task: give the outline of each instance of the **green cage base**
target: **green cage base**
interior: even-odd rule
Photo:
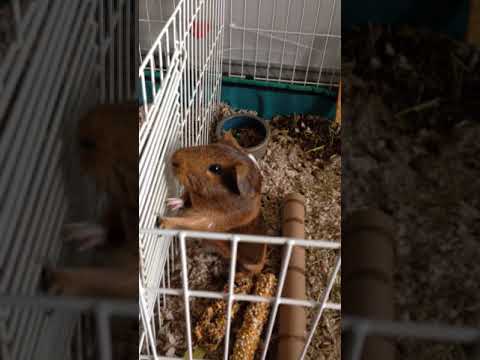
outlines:
[[[237,78],[223,77],[221,100],[236,109],[247,109],[256,111],[260,117],[268,120],[277,115],[308,114],[318,114],[331,119],[335,118],[337,92],[321,86],[316,87],[291,84],[260,81]]]
[[[222,84],[221,101],[236,109],[252,110],[257,112],[260,117],[269,120],[278,115],[309,114],[318,114],[330,119],[335,118],[336,108],[337,90],[330,90],[326,87],[322,86],[307,86],[292,84],[261,81],[230,77],[223,77]],[[147,98],[149,102],[153,101],[152,88],[152,83],[149,79],[150,75],[149,71],[145,71]],[[155,74],[157,88],[159,87],[160,79],[158,73]],[[140,97],[139,104],[144,103]]]

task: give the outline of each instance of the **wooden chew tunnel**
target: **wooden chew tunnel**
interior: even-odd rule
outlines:
[[[279,310],[279,331],[277,355],[278,360],[294,360],[299,358],[302,353],[306,340],[306,329],[307,321],[305,309],[303,307],[287,305],[280,305]],[[293,193],[286,196],[284,200],[282,216],[282,236],[286,237],[303,239],[305,235],[304,226],[305,213],[304,198],[302,195]],[[302,300],[306,299],[305,272],[305,248],[296,246],[292,250],[291,256],[286,276],[282,297],[285,297]]]
[[[394,320],[395,316],[394,299],[394,263],[395,258],[394,225],[390,218],[385,214],[376,210],[363,210],[353,213],[347,217],[342,226],[342,256],[344,260],[342,268],[342,314],[370,319],[389,320]],[[361,360],[395,360],[395,345],[391,339],[383,338],[376,336],[369,336],[364,343]],[[352,344],[342,339],[342,354],[347,354],[352,351]]]

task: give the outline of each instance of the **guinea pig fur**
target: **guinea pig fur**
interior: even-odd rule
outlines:
[[[99,189],[105,191],[117,202],[129,207],[138,206],[138,149],[138,105],[134,103],[125,103],[127,104],[99,105],[80,120],[78,127],[78,135],[80,155],[80,166],[84,173],[92,177],[96,182]]]
[[[172,155],[171,164],[176,177],[183,186],[185,191],[181,199],[170,199],[172,206],[180,209],[178,216],[174,217],[163,217],[160,221],[160,227],[201,231],[240,233],[259,235],[264,234],[261,212],[261,199],[262,177],[259,167],[239,145],[228,131],[219,142],[210,145],[190,147],[178,150]],[[238,251],[239,263],[251,271],[260,271],[264,264],[266,253],[266,246],[260,244],[240,243]],[[214,244],[217,251],[225,257],[230,257],[230,243],[223,241],[208,241]]]

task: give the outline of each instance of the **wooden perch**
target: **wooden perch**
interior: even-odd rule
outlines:
[[[304,307],[287,305],[280,305],[279,310],[279,329],[278,352],[278,360],[298,359],[304,349],[307,319]],[[306,299],[305,270],[305,248],[301,247],[293,247],[290,262],[288,267],[282,296],[302,300]],[[305,211],[304,204],[304,198],[299,194],[290,194],[285,197],[284,201],[282,219],[282,233],[283,237],[301,238],[305,237],[304,226]]]

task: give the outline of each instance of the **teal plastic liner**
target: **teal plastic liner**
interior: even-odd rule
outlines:
[[[241,109],[247,109],[256,111],[260,117],[268,120],[277,115],[308,114],[319,114],[331,119],[335,118],[336,106],[336,92],[329,91],[322,87],[306,87],[295,85],[290,85],[239,79],[223,78],[221,100],[234,108]]]
[[[145,71],[145,88],[147,100],[147,104],[153,102],[153,84],[150,78],[150,73],[149,71]],[[141,105],[143,105],[143,91],[140,80],[138,79],[137,89],[139,89],[138,102]],[[160,80],[159,73],[155,71],[155,82],[157,90],[160,88]]]
[[[260,117],[269,120],[276,115],[309,114],[319,114],[331,119],[335,118],[336,106],[337,92],[328,90],[327,88],[286,84],[224,77],[222,83],[221,101],[237,109],[246,109],[256,111]],[[146,89],[148,102],[153,101],[152,82],[149,80],[150,74],[146,71]],[[160,80],[159,75],[155,73],[157,89],[159,86]],[[143,103],[141,95],[138,100],[141,105]]]
[[[397,0],[393,1],[377,0],[366,0],[362,1],[354,0],[342,0],[342,29],[348,30],[355,25],[364,25],[370,22],[380,24],[409,24],[415,26],[425,27],[435,31],[447,34],[457,39],[463,39],[467,29],[469,9],[469,0],[425,0],[421,1],[415,0]]]

